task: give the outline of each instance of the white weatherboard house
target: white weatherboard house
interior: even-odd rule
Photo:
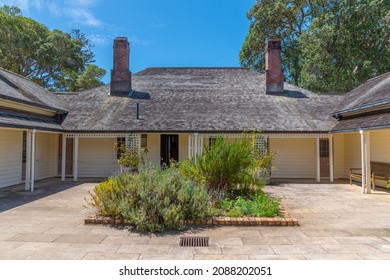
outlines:
[[[360,168],[359,175],[352,179],[363,180],[362,192],[371,192],[370,185],[385,185],[389,175],[388,166],[390,162],[390,72],[372,79],[344,96],[317,94],[283,82],[280,59],[280,41],[268,40],[266,75],[244,68],[148,68],[132,75],[129,69],[129,45],[126,38],[121,37],[114,40],[114,64],[111,76],[111,83],[85,92],[52,94],[25,78],[0,68],[0,189],[25,182],[25,190],[34,190],[34,181],[57,176],[63,180],[70,175],[76,181],[81,177],[103,177],[115,174],[119,169],[114,143],[123,141],[139,150],[146,147],[149,151],[145,157],[157,164],[168,163],[170,159],[183,160],[198,154],[217,136],[232,139],[242,137],[243,131],[260,130],[263,135],[254,142],[264,151],[268,150],[275,153],[273,178],[307,178],[330,181],[339,178],[350,178],[350,168]]]

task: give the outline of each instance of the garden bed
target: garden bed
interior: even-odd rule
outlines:
[[[96,186],[90,193],[91,197],[87,204],[95,209],[95,217],[85,218],[85,224],[124,224],[132,226],[140,232],[160,232],[173,229],[182,230],[188,225],[213,225],[252,226],[256,225],[279,226],[291,226],[298,225],[298,221],[285,215],[280,206],[280,198],[274,198],[263,192],[264,182],[263,178],[259,177],[258,170],[263,170],[269,167],[272,157],[268,155],[259,155],[259,151],[254,148],[253,138],[245,138],[232,143],[228,143],[219,138],[199,156],[194,160],[186,160],[179,163],[172,162],[170,166],[157,167],[150,163],[144,163],[140,165],[136,173],[122,173],[110,178]]]

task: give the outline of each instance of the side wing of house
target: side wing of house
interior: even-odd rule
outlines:
[[[34,185],[33,181],[52,177],[56,175],[57,159],[58,155],[57,144],[57,136],[62,130],[60,123],[60,119],[66,112],[53,94],[47,91],[25,78],[0,68],[0,188],[11,186],[16,184],[25,183],[25,189],[33,189]]]

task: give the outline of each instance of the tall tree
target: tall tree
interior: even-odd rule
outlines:
[[[92,68],[100,75],[91,75],[91,71],[87,66],[92,66],[94,56],[91,50],[92,46],[87,38],[78,30],[74,30],[70,33],[66,33],[59,30],[50,31],[47,27],[30,18],[22,16],[19,8],[4,5],[0,10],[0,50],[0,66],[31,79],[42,86],[54,91],[68,91],[79,89],[76,85],[78,81],[79,77],[83,76],[84,81],[82,90],[89,89],[84,86],[93,86],[101,84],[101,78],[105,75],[105,70],[96,66]],[[85,81],[88,77],[91,81]],[[83,73],[88,70],[87,74]]]
[[[320,92],[336,91],[340,92],[349,91],[355,86],[364,82],[371,77],[385,72],[390,71],[389,54],[389,0],[335,0],[331,1],[319,0],[257,0],[247,15],[251,22],[248,34],[240,52],[240,64],[260,71],[264,70],[265,56],[265,43],[268,38],[277,37],[282,40],[282,56],[283,68],[287,82]],[[345,48],[346,42],[351,47]]]
[[[390,71],[390,0],[343,0],[330,2],[325,11],[314,19],[307,31],[301,36],[300,41],[302,55],[301,66],[301,74],[302,86],[318,92],[347,92],[374,76]]]

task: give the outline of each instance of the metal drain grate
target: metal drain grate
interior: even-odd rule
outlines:
[[[180,240],[180,246],[187,247],[208,247],[209,245],[209,237],[181,237]]]

